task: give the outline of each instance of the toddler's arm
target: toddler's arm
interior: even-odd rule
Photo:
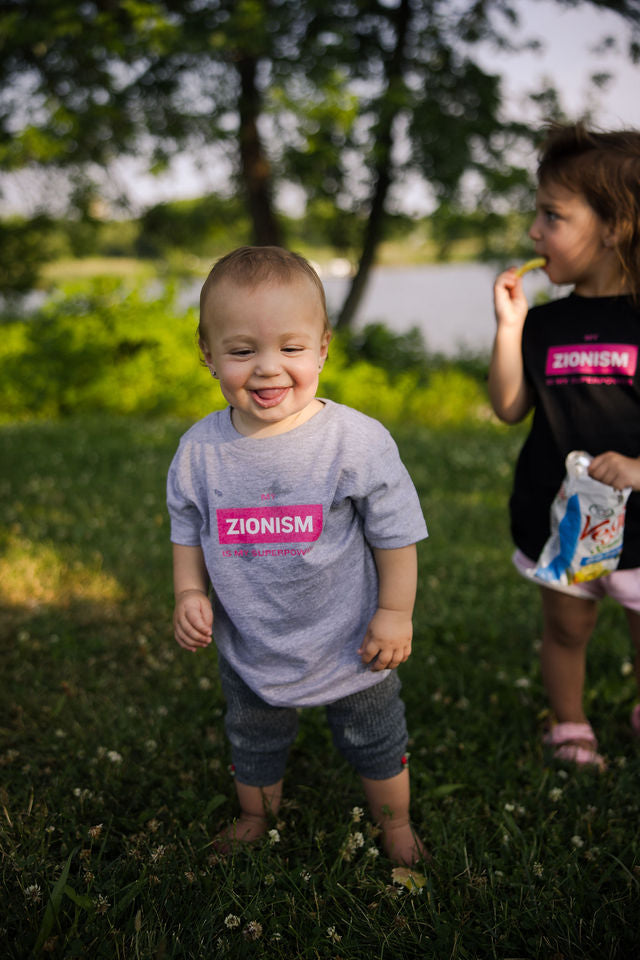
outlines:
[[[406,547],[391,549],[373,549],[379,580],[378,608],[368,626],[367,632],[358,653],[365,664],[377,658],[371,669],[375,670],[392,669],[408,659],[411,651],[412,633],[412,617],[417,585],[417,555],[415,543]]]
[[[630,486],[634,490],[640,490],[640,458],[628,457],[612,451],[608,451],[593,458],[589,466],[589,473],[594,479],[620,490]]]
[[[179,645],[190,652],[195,652],[198,648],[207,646],[212,640],[213,611],[208,596],[209,580],[201,547],[173,544],[173,560],[175,603],[173,621],[175,638]]]
[[[497,327],[490,364],[488,384],[490,400],[495,413],[504,422],[515,423],[521,420],[531,408],[532,399],[524,374],[521,345],[522,332],[528,308],[521,281],[513,267],[498,275],[494,285],[494,303]]]

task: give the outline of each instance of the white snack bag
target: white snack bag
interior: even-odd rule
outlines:
[[[609,574],[617,567],[623,543],[626,503],[632,488],[620,491],[589,476],[588,468],[593,456],[583,451],[571,451],[566,458],[566,476],[551,506],[551,533],[531,574],[537,580],[565,586],[590,580]]]

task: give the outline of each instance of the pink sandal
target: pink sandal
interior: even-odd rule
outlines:
[[[634,736],[640,739],[640,704],[637,704],[633,709],[631,715],[630,722],[632,730]]]
[[[562,722],[554,725],[549,732],[544,735],[543,743],[554,748],[553,753],[554,759],[574,763],[579,766],[595,766],[601,771],[606,768],[605,760],[597,751],[597,740],[589,723]],[[580,745],[575,741],[584,741],[588,743],[588,747]],[[638,714],[638,722],[640,726],[640,704]]]

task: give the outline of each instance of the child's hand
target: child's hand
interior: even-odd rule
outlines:
[[[517,274],[516,269],[512,267],[500,274],[494,284],[494,305],[498,326],[513,327],[522,327],[528,311],[528,304],[524,294],[521,279]]]
[[[212,607],[207,595],[198,590],[188,590],[179,595],[176,601],[173,620],[175,638],[179,645],[190,652],[194,652],[199,648],[208,646],[212,639],[213,613]]]
[[[358,651],[363,663],[370,663],[375,659],[371,669],[375,671],[398,668],[399,664],[407,660],[411,652],[412,634],[412,621],[410,616],[405,612],[382,608],[378,608],[369,624],[365,637]]]
[[[640,490],[640,458],[628,457],[612,451],[608,451],[593,458],[589,466],[589,475],[596,480],[609,485],[619,490],[630,487],[634,490]]]

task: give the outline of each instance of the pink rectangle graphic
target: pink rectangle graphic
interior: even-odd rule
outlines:
[[[545,372],[547,376],[565,376],[569,374],[584,375],[633,377],[636,373],[638,350],[637,345],[609,344],[586,345],[582,344],[555,346],[548,348]]]
[[[304,505],[259,507],[253,508],[234,508],[218,509],[216,513],[219,539],[219,544],[274,543],[312,542],[318,539],[322,530],[323,516],[323,504],[304,504]]]

